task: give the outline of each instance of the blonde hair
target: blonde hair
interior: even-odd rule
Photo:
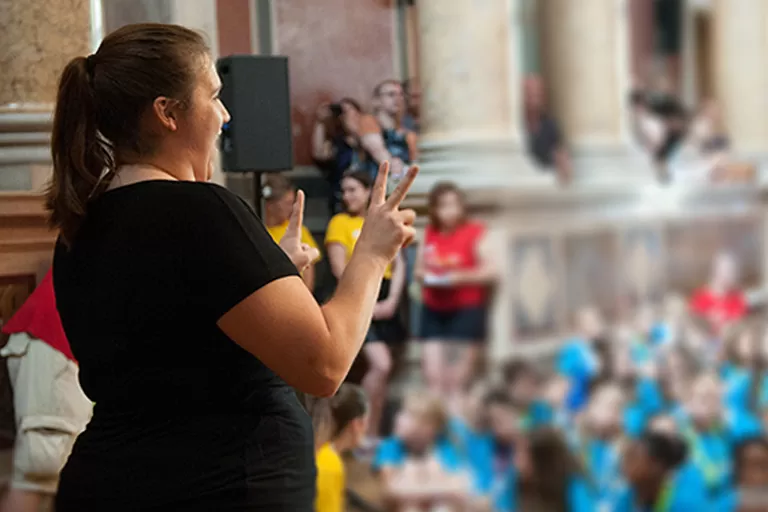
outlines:
[[[432,423],[438,432],[442,432],[446,429],[448,421],[448,413],[444,404],[441,398],[433,393],[426,391],[416,391],[410,393],[405,397],[403,407],[406,410]]]

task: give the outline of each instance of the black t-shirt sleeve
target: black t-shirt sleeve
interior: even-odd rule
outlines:
[[[190,220],[186,223],[192,245],[188,249],[189,258],[185,258],[187,275],[192,285],[194,294],[203,313],[215,321],[248,296],[265,285],[282,277],[299,275],[296,268],[281,248],[274,242],[261,221],[247,204],[230,191],[215,185],[205,185],[200,202],[190,209]]]

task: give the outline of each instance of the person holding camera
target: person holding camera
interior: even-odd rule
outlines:
[[[323,172],[330,187],[329,204],[330,215],[340,214],[343,210],[341,187],[341,181],[345,172],[349,170],[357,170],[363,158],[360,143],[359,129],[362,110],[359,104],[355,100],[348,98],[344,98],[340,102],[330,104],[324,103],[318,108],[312,136],[312,157]]]

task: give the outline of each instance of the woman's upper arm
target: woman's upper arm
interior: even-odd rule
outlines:
[[[257,358],[289,384],[301,391],[317,396],[328,396],[335,392],[337,385],[333,369],[325,367],[321,351],[327,350],[332,342],[326,321],[320,307],[302,280],[295,275],[273,281],[252,293],[222,316],[217,323],[220,329],[232,340]]]
[[[236,343],[255,356],[289,383],[298,385],[299,389],[318,396],[330,388],[328,369],[313,363],[320,356],[326,356],[332,347],[328,342],[330,335],[322,311],[301,279],[296,268],[272,238],[254,212],[235,195],[219,186],[207,185],[190,194],[185,217],[188,222],[180,229],[179,264],[188,287],[191,312],[198,321],[214,323]],[[304,374],[300,383],[296,379],[296,374]],[[322,357],[327,362],[334,358]]]

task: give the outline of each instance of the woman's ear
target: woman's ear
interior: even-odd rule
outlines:
[[[178,113],[179,103],[166,97],[160,96],[154,100],[152,107],[154,117],[159,121],[162,126],[171,131],[176,131],[178,128]]]

